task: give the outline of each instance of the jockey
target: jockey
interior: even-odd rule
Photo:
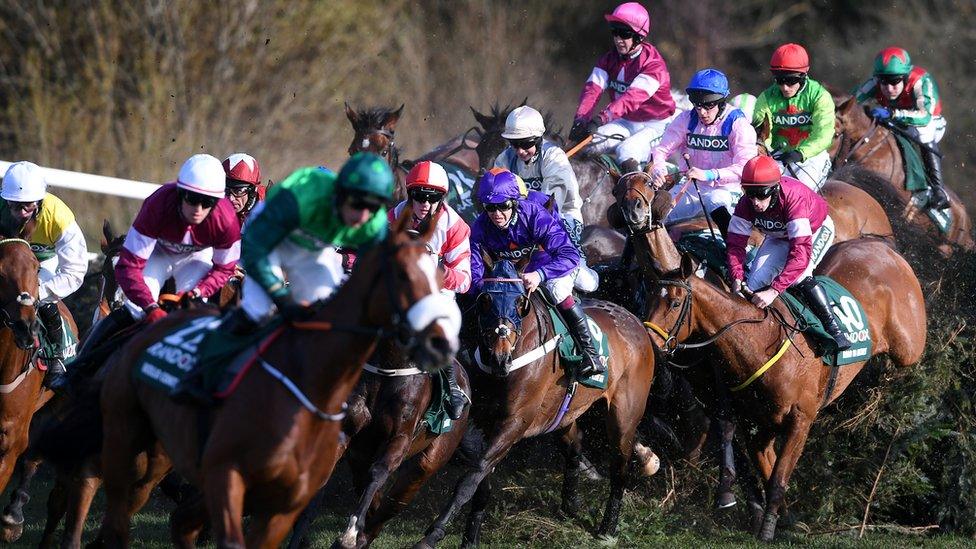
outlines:
[[[242,306],[226,316],[220,330],[238,336],[250,335],[276,311],[289,322],[308,319],[315,311],[311,304],[329,298],[345,279],[342,257],[337,248],[361,249],[382,241],[387,232],[386,202],[392,198],[394,179],[388,163],[376,154],[363,152],[352,155],[337,175],[316,167],[300,168],[268,191],[266,200],[254,209],[244,236],[242,263],[246,273],[242,289]],[[202,385],[204,365],[199,364],[176,385],[171,395],[175,399],[209,402],[210,396]]]
[[[261,172],[260,167],[256,159],[246,153],[234,153],[225,159],[222,164],[226,175],[226,196],[234,207],[237,216],[243,227],[245,221],[256,204],[264,200],[266,189],[261,183]]]
[[[407,199],[388,212],[388,219],[391,223],[397,219],[408,205],[412,208],[412,227],[416,229],[426,220],[433,220],[437,225],[428,245],[428,249],[437,256],[444,275],[443,291],[451,294],[468,292],[471,284],[470,229],[460,216],[446,201],[449,185],[447,173],[441,165],[430,161],[420,161],[413,166],[406,178]],[[453,360],[445,368],[450,386],[450,405],[448,412],[453,420],[459,419],[469,399],[457,383]]]
[[[875,58],[873,76],[856,91],[856,98],[859,104],[872,99],[879,105],[872,110],[872,116],[879,120],[889,120],[907,129],[920,144],[922,156],[928,175],[928,181],[932,190],[929,207],[939,210],[949,207],[949,198],[944,189],[941,162],[941,154],[938,144],[945,132],[946,122],[942,114],[942,107],[937,85],[932,77],[925,69],[912,65],[909,55],[903,48],[889,47],[881,51]]]
[[[507,171],[485,173],[478,183],[478,196],[485,210],[474,220],[471,237],[472,291],[480,291],[484,274],[483,252],[496,259],[516,260],[527,256],[531,257],[521,277],[528,293],[542,286],[562,315],[584,355],[580,374],[586,376],[606,372],[606,366],[595,347],[585,314],[571,294],[580,259],[579,252],[572,243],[563,225],[538,204],[523,199],[515,175]]]
[[[732,281],[732,292],[740,292],[743,286],[746,245],[754,227],[764,234],[765,238],[750,266],[745,285],[753,294],[750,300],[760,308],[768,307],[778,295],[794,285],[800,289],[808,306],[821,321],[836,343],[838,351],[850,348],[851,343],[840,329],[830,309],[826,293],[813,275],[813,271],[826,254],[834,237],[834,228],[825,200],[796,179],[782,175],[776,162],[767,156],[758,156],[746,163],[742,173],[742,185],[746,195],[737,205],[729,227],[727,242],[727,258]]]
[[[651,144],[660,137],[676,108],[670,89],[670,76],[664,60],[656,48],[646,41],[650,26],[650,19],[647,11],[640,3],[628,2],[618,6],[612,13],[604,17],[609,23],[614,48],[599,59],[583,89],[570,136],[570,141],[580,141],[590,134],[597,133],[601,136],[618,135],[622,140],[598,136],[590,150],[598,153],[614,150],[619,163],[631,160],[631,164],[648,160]],[[609,88],[610,103],[597,114],[596,109],[602,93]],[[636,166],[631,166],[628,171],[636,170]]]
[[[723,73],[714,69],[705,69],[695,73],[686,90],[694,108],[677,116],[669,125],[660,144],[653,150],[654,188],[662,188],[667,172],[666,161],[673,153],[688,154],[690,167],[685,176],[688,181],[682,186],[675,185],[670,191],[676,203],[665,221],[668,225],[706,214],[722,220],[722,225],[726,225],[737,202],[742,195],[740,184],[742,168],[748,160],[757,155],[756,132],[742,111],[726,104],[725,100],[729,94],[728,80]],[[704,207],[699,202],[699,198],[693,188],[689,188],[690,180],[698,180]],[[714,215],[715,210],[722,208],[724,212]]]
[[[48,367],[45,383],[49,385],[65,374],[64,360],[69,350],[63,347],[64,336],[58,302],[78,290],[81,286],[88,267],[87,248],[84,236],[70,208],[56,196],[47,192],[47,185],[40,167],[30,162],[22,161],[11,165],[4,176],[0,194],[3,204],[0,208],[0,230],[2,234],[28,241],[39,263],[39,298],[38,314],[44,329],[49,347],[40,355]]]
[[[586,265],[580,241],[583,227],[581,208],[583,204],[576,175],[565,152],[558,146],[544,139],[545,127],[542,115],[530,106],[522,106],[515,109],[508,115],[502,136],[510,144],[494,161],[495,168],[505,168],[519,176],[529,190],[539,191],[554,198],[562,220],[573,243],[580,252],[582,260],[577,281],[580,290],[590,292],[595,291],[599,284],[598,275]]]
[[[192,299],[204,300],[219,292],[234,272],[241,251],[240,228],[231,202],[225,198],[225,174],[219,159],[207,154],[197,154],[186,160],[180,170],[176,181],[163,185],[146,199],[127,234],[115,270],[116,279],[126,298],[124,306],[112,312],[94,326],[72,367],[84,364],[84,358],[107,338],[139,320],[153,322],[167,315],[157,302],[162,284],[171,277],[175,280],[176,291]]]
[[[802,46],[793,43],[780,46],[773,54],[770,66],[776,84],[763,91],[757,99],[754,108],[753,125],[757,127],[766,119],[770,119],[772,124],[771,139],[772,155],[787,173],[798,179],[817,193],[825,182],[831,165],[828,149],[832,143],[835,121],[834,103],[830,93],[818,82],[808,77],[809,63],[808,54]]]

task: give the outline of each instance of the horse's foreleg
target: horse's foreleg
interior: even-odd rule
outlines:
[[[374,498],[390,476],[391,472],[397,469],[402,462],[409,450],[412,440],[410,434],[401,433],[390,441],[386,448],[382,450],[370,467],[367,474],[368,482],[365,486],[360,496],[359,503],[354,514],[350,518],[346,529],[337,541],[342,548],[351,548],[356,545],[358,536],[365,524],[365,517]]]
[[[62,476],[58,475],[52,488],[48,496],[46,508],[47,512],[45,527],[38,545],[38,549],[45,549],[53,546],[55,533],[61,520],[65,513],[67,504],[67,487]]]
[[[560,510],[567,516],[576,518],[582,506],[578,492],[578,487],[581,468],[582,450],[582,435],[575,421],[562,432],[563,451],[565,460]]]
[[[253,516],[247,537],[246,547],[251,548],[273,549],[279,547],[281,543],[288,534],[302,508],[300,507],[293,511],[269,516]],[[221,544],[220,547],[238,547],[235,545]]]
[[[101,484],[101,480],[98,476],[86,475],[77,481],[66,485],[67,489],[65,527],[62,539],[62,548],[80,549],[84,527],[92,502]]]
[[[461,478],[455,488],[453,496],[434,523],[429,527],[424,538],[416,544],[414,548],[422,548],[433,547],[446,536],[446,530],[451,519],[473,496],[481,483],[507,454],[514,444],[523,437],[528,425],[525,421],[518,420],[505,423],[498,428],[489,442],[487,450],[474,469]]]
[[[488,505],[492,494],[491,477],[489,476],[484,479],[479,485],[471,501],[471,506],[464,534],[462,538],[461,549],[470,549],[478,546],[480,542],[480,533]]]
[[[773,541],[780,510],[785,500],[785,493],[790,478],[804,447],[812,421],[805,416],[801,411],[794,410],[789,419],[789,428],[784,442],[777,458],[770,478],[767,484],[767,503],[759,538],[764,541]]]
[[[244,480],[240,472],[226,464],[223,468],[201,472],[204,479],[204,496],[211,519],[211,526],[214,530],[218,546],[226,548],[245,547],[245,541],[242,526],[243,506],[246,487]],[[255,523],[255,530],[263,529],[263,524],[260,529]],[[295,516],[301,510],[295,510]]]
[[[613,447],[610,471],[610,490],[603,519],[597,534],[603,536],[614,535],[617,530],[623,495],[630,458],[633,451],[636,429],[643,414],[647,392],[645,388],[643,399],[630,397],[626,394],[620,399],[612,399],[607,417],[607,432],[608,440]]]
[[[29,486],[42,461],[38,459],[31,459],[23,455],[16,464],[20,474],[20,481],[17,487],[12,493],[11,500],[0,517],[3,527],[3,540],[8,543],[12,543],[18,540],[22,532],[24,520],[23,508],[30,499]]]
[[[171,541],[175,547],[188,548],[196,547],[196,541],[207,520],[207,513],[202,492],[198,492],[181,501],[177,507],[170,514],[170,531]]]

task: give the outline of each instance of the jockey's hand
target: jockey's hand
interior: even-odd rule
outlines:
[[[734,294],[741,294],[743,286],[743,281],[738,279],[734,279],[731,284],[731,292]]]
[[[789,151],[782,151],[772,157],[775,159],[783,164],[798,163],[803,162],[803,154],[796,150],[791,150]]]
[[[300,321],[310,318],[315,313],[312,309],[294,300],[290,293],[276,298],[275,297],[274,302],[279,312],[284,319],[289,322]]]
[[[777,291],[771,288],[770,288],[754,293],[750,301],[759,308],[764,309],[771,305],[778,295]]]
[[[145,309],[146,315],[145,319],[147,323],[153,323],[163,318],[167,315],[167,312],[155,304]]]
[[[541,274],[537,271],[527,273],[523,273],[521,276],[524,286],[527,292],[530,293],[537,289],[540,284],[541,284],[542,278]]]
[[[183,293],[180,300],[180,308],[192,308],[206,303],[199,289],[194,289],[190,291]]]
[[[706,171],[695,167],[691,167],[693,168],[689,168],[685,175],[689,179],[696,180],[700,182],[706,182],[709,180]]]
[[[586,138],[589,134],[586,128],[588,123],[581,121],[575,121],[570,131],[569,136],[569,140],[572,142],[577,143],[581,141]]]
[[[878,120],[887,120],[891,118],[892,114],[890,110],[884,107],[877,106],[871,110],[871,116]]]
[[[668,179],[667,174],[657,174],[652,177],[651,182],[652,189],[659,190],[662,188],[668,183]]]

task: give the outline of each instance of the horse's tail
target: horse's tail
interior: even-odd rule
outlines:
[[[58,466],[69,467],[79,464],[101,451],[102,435],[102,417],[100,405],[101,380],[92,380],[81,388],[67,408],[40,433],[36,446],[37,452],[45,459]]]

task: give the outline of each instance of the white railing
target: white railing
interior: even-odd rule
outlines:
[[[146,198],[160,186],[152,183],[82,173],[43,167],[46,181],[51,186],[106,194],[141,200]],[[4,174],[12,163],[5,161],[0,161],[0,174]]]

